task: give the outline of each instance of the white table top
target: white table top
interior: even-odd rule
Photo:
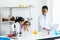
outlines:
[[[30,40],[28,39],[33,40],[42,39],[49,38],[56,37],[60,36],[60,35],[44,35],[44,36],[39,34],[35,35],[31,33],[32,34],[24,34],[24,36],[20,37],[19,36],[19,40]],[[18,37],[12,37],[12,39],[18,39]]]
[[[22,40],[33,40],[42,39],[49,38],[56,37],[60,36],[60,35],[44,35],[46,34],[43,35],[39,33],[36,35],[35,35],[32,33],[28,33],[24,34],[20,37],[12,37],[9,39],[13,40],[11,39],[15,39],[19,40],[17,39]],[[0,36],[1,37],[5,37],[9,38],[10,37],[4,36]]]

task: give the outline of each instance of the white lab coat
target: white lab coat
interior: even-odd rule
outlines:
[[[19,23],[17,22],[11,25],[11,31],[14,32],[15,30],[16,29],[16,31],[19,33],[21,29],[21,32],[23,32],[23,28],[21,28]],[[14,28],[14,25],[17,27],[15,28]]]
[[[15,30],[14,29],[14,25],[16,25],[16,30],[19,34],[20,30],[21,29],[22,35],[23,36],[27,34],[28,33],[30,33],[30,29],[29,28],[27,32],[24,32],[24,31],[23,27],[22,30],[19,23],[17,22],[11,25],[11,31],[14,32]],[[21,40],[20,39],[19,35],[20,36],[18,33],[17,37],[19,38],[17,40]]]
[[[39,27],[39,31],[45,32],[47,31],[42,28],[50,29],[51,29],[51,28],[53,25],[50,18],[48,14],[45,16],[42,14],[41,14],[38,20]]]
[[[24,28],[21,28],[19,23],[17,22],[11,25],[11,31],[13,34],[14,30],[15,32],[14,25],[16,26],[16,31],[19,33],[21,29],[22,34],[23,32],[24,34]],[[31,28],[29,27],[27,32],[29,32],[27,33],[31,32]]]

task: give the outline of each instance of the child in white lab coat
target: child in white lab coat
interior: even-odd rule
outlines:
[[[14,37],[15,36],[18,34],[22,34],[23,30],[23,28],[24,18],[23,17],[20,17],[16,18],[16,19],[14,24],[12,24],[11,29],[13,33],[14,35],[15,33]]]
[[[44,33],[45,32],[48,36],[49,34],[49,33],[51,30],[53,25],[51,19],[48,14],[48,7],[47,6],[43,6],[42,9],[42,14],[40,15],[38,23],[39,23],[39,28],[40,26],[39,31],[42,31]]]

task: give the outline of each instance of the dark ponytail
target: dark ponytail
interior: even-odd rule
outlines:
[[[15,22],[15,23],[18,22],[18,17],[16,17]]]
[[[22,21],[20,22],[24,21],[24,18],[23,17],[16,17],[15,23],[18,22],[19,22]]]

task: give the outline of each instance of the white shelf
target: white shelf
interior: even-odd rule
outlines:
[[[6,23],[14,23],[14,21],[5,21],[0,23],[3,23],[1,24]]]
[[[24,7],[0,7],[3,8],[29,8],[34,6],[26,6]]]

